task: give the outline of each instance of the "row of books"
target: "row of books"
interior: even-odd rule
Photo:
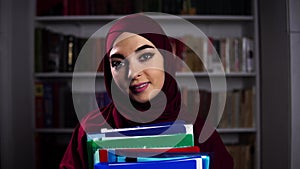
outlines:
[[[222,117],[216,117],[216,119],[221,118],[219,123],[218,128],[251,128],[255,126],[254,114],[255,110],[254,111],[255,99],[255,88],[247,88],[245,89],[235,90],[231,91],[227,91],[226,95],[226,99],[225,106],[223,112]],[[211,99],[213,94],[217,98],[221,98],[224,93],[211,93],[210,91],[202,90],[193,90],[183,89],[183,101],[187,106],[188,112],[193,112],[198,110],[203,118],[205,120],[211,107]],[[195,99],[198,91],[200,100]],[[218,103],[215,104],[218,106]]]
[[[56,15],[97,15],[120,14],[128,14],[142,12],[160,12],[174,14],[204,14],[227,15],[250,15],[251,11],[252,5],[250,0],[174,0],[142,0],[144,1],[136,0],[71,0],[45,0],[37,0],[36,9],[37,16]]]
[[[255,119],[254,121],[255,115],[255,109],[254,111],[255,105],[255,89],[253,88],[247,88],[249,89],[237,90],[227,92],[227,98],[223,115],[218,127],[221,128],[250,128],[255,127]]]
[[[79,37],[74,35],[67,35],[49,30],[50,29],[39,27],[35,27],[35,72],[73,72],[76,62],[81,51],[88,39],[83,37]],[[97,62],[104,53],[100,53],[104,51],[104,38],[89,38],[89,44],[85,49],[85,53],[82,54],[83,57],[87,57],[81,59],[81,64],[77,68],[78,71],[93,72],[94,70],[101,71],[101,66],[97,65]]]
[[[82,38],[76,37],[73,35],[66,35],[50,31],[44,28],[36,28],[35,31],[35,72],[72,72],[78,55],[80,51],[86,40]]]
[[[35,84],[35,102],[36,124],[36,128],[51,127],[74,127],[77,123],[77,118],[74,107],[70,84],[60,81],[61,82],[37,81]],[[255,100],[256,95],[255,88],[246,88],[237,90],[227,91],[226,95],[227,95],[222,117],[218,127],[221,128],[250,128],[255,126],[255,118],[254,114]],[[183,96],[182,100],[187,107],[188,111],[192,112],[196,111],[200,113],[204,119],[205,119],[210,109],[212,94],[216,97],[222,97],[223,93],[212,93],[206,90],[200,90],[188,89],[182,88]],[[106,92],[100,92],[92,93],[86,92],[88,93],[76,93],[79,99],[81,99],[76,101],[88,109],[82,111],[88,112],[98,107],[102,108],[110,102],[110,99]],[[199,93],[200,100],[194,99],[197,92]],[[97,107],[91,104],[96,97]]]
[[[191,71],[198,72],[206,71],[213,72],[219,72],[223,69],[226,73],[235,72],[246,72],[244,73],[254,72],[254,68],[253,43],[253,39],[246,37],[224,38],[215,38],[211,37],[207,38],[199,37],[195,37],[191,35],[186,35],[186,36],[179,38],[183,43],[177,41],[173,41],[175,49],[180,51],[175,51],[178,56],[185,62]],[[179,71],[187,71],[186,67],[182,66],[179,66]],[[202,60],[199,58],[201,56]],[[188,44],[188,45],[183,44]]]
[[[104,169],[102,168],[111,169],[109,168],[118,169],[133,169],[140,168],[149,169],[156,168],[160,169],[173,168],[208,169],[210,162],[210,154],[205,154],[200,152],[200,148],[194,145],[193,126],[192,124],[186,124],[182,121],[176,122],[165,123],[141,126],[131,128],[109,129],[104,128],[100,131],[95,133],[87,133],[87,146],[89,166],[90,169]]]
[[[71,87],[69,83],[61,82],[37,81],[35,84],[35,114],[36,120],[35,118],[37,128],[62,128],[75,127],[76,124],[78,124],[78,118],[75,111],[73,102],[72,95]],[[96,99],[97,103],[97,107],[103,107],[109,103],[110,99],[106,92],[99,92],[95,93],[79,93],[80,100],[77,100],[77,104],[81,104],[86,105],[87,108],[92,108],[92,106],[88,106],[92,103],[92,99]]]
[[[208,38],[195,37],[191,35],[187,35],[182,37],[178,37],[178,40],[169,39],[174,49],[173,50],[174,54],[181,58],[187,65],[191,71],[198,72],[206,71],[217,72],[223,68],[227,73],[234,72],[254,72],[253,39],[245,37],[229,38],[223,38],[217,39],[212,37]],[[35,72],[72,72],[73,70],[80,51],[87,40],[86,38],[77,37],[73,35],[66,35],[48,30],[44,28],[36,28],[35,33]],[[89,40],[89,44],[85,46],[84,59],[81,59],[77,70],[81,70],[87,72],[102,71],[101,66],[97,65],[98,61],[104,53],[105,38],[95,38]],[[177,65],[177,71],[187,71],[188,69],[181,65]],[[199,57],[203,57],[202,61]]]

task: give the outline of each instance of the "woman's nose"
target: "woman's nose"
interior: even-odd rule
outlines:
[[[139,67],[140,66],[138,66],[135,64],[129,64],[128,69],[128,78],[131,79],[135,79],[141,76],[142,73]]]

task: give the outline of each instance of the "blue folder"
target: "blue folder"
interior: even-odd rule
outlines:
[[[146,169],[168,169],[173,168],[194,169],[209,169],[209,156],[208,156],[202,155],[204,156],[191,158],[173,159],[161,161],[147,161],[141,162],[146,159],[145,158],[140,162],[133,162],[107,163],[99,163],[95,164],[95,169],[141,169],[139,168]]]

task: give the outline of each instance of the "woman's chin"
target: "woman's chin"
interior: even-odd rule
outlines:
[[[154,92],[149,93],[151,94],[143,94],[132,96],[130,96],[131,99],[139,103],[146,103],[150,101],[157,96],[158,93]]]
[[[130,98],[136,102],[140,103],[144,103],[149,102],[149,97],[132,97]]]

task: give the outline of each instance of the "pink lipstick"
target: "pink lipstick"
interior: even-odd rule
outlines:
[[[147,82],[145,83],[141,83],[134,85],[130,86],[130,90],[134,93],[139,93],[144,91],[145,90],[146,90],[149,85],[149,83]]]

